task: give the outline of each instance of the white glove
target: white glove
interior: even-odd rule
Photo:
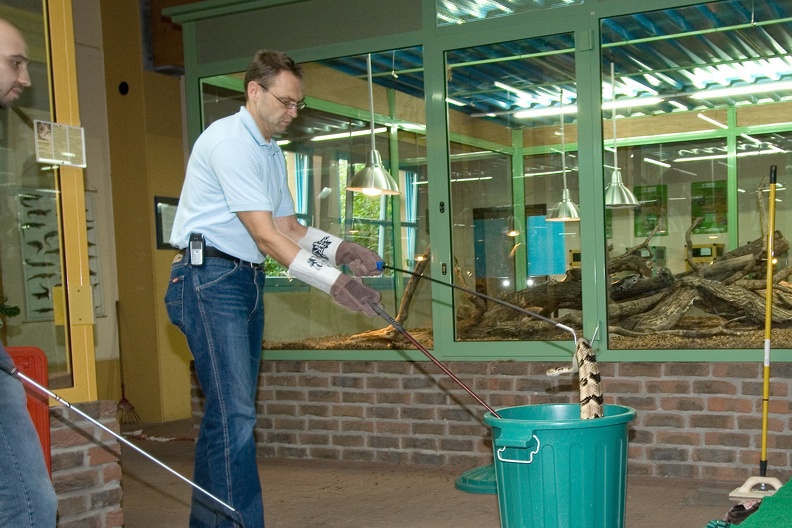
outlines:
[[[354,311],[363,312],[373,318],[378,315],[369,304],[379,302],[381,295],[378,291],[366,286],[359,280],[345,275],[322,259],[316,257],[302,248],[292,261],[288,270],[289,274],[300,280],[325,292],[330,294],[337,303]]]
[[[335,266],[343,264],[348,266],[356,276],[371,276],[380,275],[383,271],[378,267],[382,260],[376,253],[360,245],[346,241],[316,228],[309,227],[305,236],[298,241],[298,245],[316,257],[324,260]]]

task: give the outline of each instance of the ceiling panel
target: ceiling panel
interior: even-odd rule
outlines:
[[[655,96],[663,98],[662,102],[649,106],[638,105],[618,111],[626,116],[708,108],[728,103],[739,104],[769,99],[778,100],[792,95],[791,86],[767,84],[792,79],[792,1],[742,0],[718,2],[607,19],[602,22],[603,92],[605,100],[610,99],[610,63],[614,65],[616,99]],[[453,109],[478,117],[495,114],[491,119],[510,127],[520,127],[528,123],[512,117],[518,111],[558,105],[558,97],[562,89],[569,98],[565,103],[574,103],[576,95],[573,37],[572,33],[449,51],[446,57],[448,68],[448,97],[461,104]],[[421,48],[372,53],[372,68],[375,83],[421,98],[425,95]],[[689,95],[700,90],[761,84],[771,90],[766,93],[692,99]],[[366,77],[365,55],[323,62],[353,76]],[[499,87],[497,82],[524,92],[529,97],[516,97],[514,93]]]

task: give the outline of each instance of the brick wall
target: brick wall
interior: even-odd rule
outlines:
[[[431,363],[343,361],[263,361],[257,402],[259,415],[256,433],[259,449],[266,456],[472,467],[492,463],[489,429],[481,419],[486,411]],[[762,381],[762,366],[751,363],[600,363],[606,402],[633,407],[638,413],[630,428],[629,470],[632,475],[673,476],[741,482],[757,472],[760,453]],[[577,389],[571,377],[548,378],[544,372],[558,363],[498,362],[450,362],[446,366],[493,408],[556,402],[565,403],[577,401]],[[768,449],[769,475],[785,480],[792,477],[792,411],[790,407],[791,364],[778,364],[772,367]],[[196,424],[201,420],[201,393],[193,381],[193,410]]]
[[[125,525],[121,505],[121,486],[120,445],[114,437],[72,410],[62,407],[55,407],[50,410],[52,481],[58,497],[58,528],[119,528]],[[114,431],[118,432],[116,403],[112,401],[101,401],[79,404],[79,409],[86,414]]]

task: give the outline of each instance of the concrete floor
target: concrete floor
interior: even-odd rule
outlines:
[[[260,459],[259,470],[262,481],[267,528],[497,528],[499,524],[497,497],[460,492],[453,486],[461,471],[448,469],[323,461]],[[727,494],[741,483],[724,483],[666,478],[628,477],[626,528],[704,528],[710,520],[723,517],[731,506]],[[127,528],[147,528],[188,526],[190,486],[127,446],[122,446],[123,482],[123,507]],[[147,440],[132,440],[135,444],[187,477],[192,474],[193,442],[184,440],[162,442]],[[166,423],[124,425],[123,431],[143,430],[145,434],[171,438],[192,436],[190,421]]]

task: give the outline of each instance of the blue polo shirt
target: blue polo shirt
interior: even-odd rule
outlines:
[[[185,179],[169,242],[177,248],[187,248],[190,233],[203,233],[207,244],[240,259],[258,263],[265,260],[254,241],[235,213],[242,211],[269,211],[276,217],[294,214],[294,203],[288,186],[284,155],[274,140],[266,142],[247,108],[241,107],[239,112],[211,124],[196,141],[188,162]]]

